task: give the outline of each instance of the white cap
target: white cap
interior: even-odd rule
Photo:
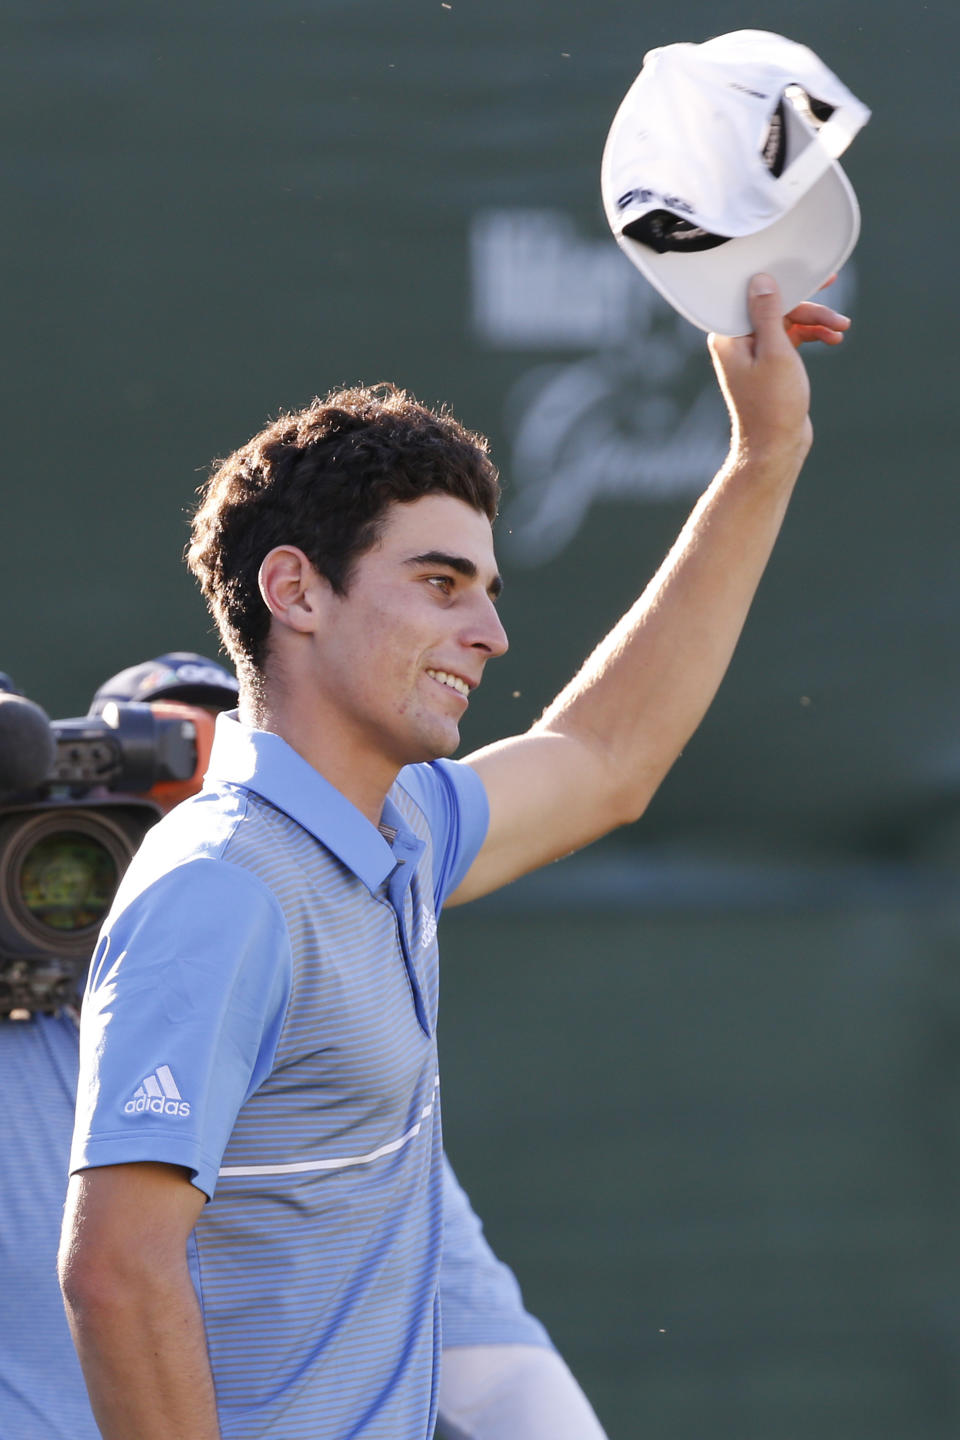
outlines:
[[[853,190],[836,160],[870,116],[870,112],[808,48],[769,32],[743,29],[699,44],[676,44],[652,50],[612,121],[602,160],[601,187],[607,220],[626,255],[678,311],[698,327],[729,335],[746,334],[752,329],[746,305],[747,284],[753,273],[769,272],[780,286],[786,311],[816,292],[850,255],[859,234],[859,210]]]

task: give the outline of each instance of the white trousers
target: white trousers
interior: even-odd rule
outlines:
[[[555,1351],[531,1345],[506,1344],[456,1347],[442,1352],[437,1440],[606,1440],[606,1436],[587,1399],[561,1357]]]

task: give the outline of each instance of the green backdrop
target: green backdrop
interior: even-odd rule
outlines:
[[[617,252],[599,210],[598,161],[608,122],[648,47],[749,25],[778,30],[809,44],[875,112],[844,163],[863,205],[863,239],[838,291],[857,323],[841,352],[810,356],[817,444],[728,681],[643,823],[543,881],[448,922],[444,1036],[450,1145],[502,1245],[593,1391],[613,1436],[944,1437],[957,1431],[956,1090],[953,870],[960,761],[954,418],[958,129],[953,104],[960,12],[946,3],[682,0],[671,6],[565,0],[272,0],[271,4],[7,0],[0,95],[4,188],[3,667],[55,715],[82,713],[97,682],[121,667],[173,647],[217,653],[205,614],[179,561],[191,498],[210,460],[241,442],[267,417],[341,381],[396,379],[490,434],[507,484],[500,542],[512,647],[472,706],[467,745],[525,726],[650,575],[723,451],[723,426],[700,336],[661,305]]]

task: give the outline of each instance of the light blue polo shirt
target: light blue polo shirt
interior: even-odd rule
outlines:
[[[445,760],[401,771],[377,828],[280,739],[221,715],[205,788],[151,830],[122,882],[94,956],[83,1008],[78,1109],[70,1169],[147,1160],[181,1165],[211,1200],[190,1237],[189,1260],[203,1310],[224,1440],[344,1440],[429,1440],[435,1419],[439,1337],[436,1311],[442,1216],[441,1141],[435,1034],[437,1007],[436,910],[467,871],[485,837],[488,810],[481,781],[470,768]]]

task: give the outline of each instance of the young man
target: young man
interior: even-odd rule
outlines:
[[[94,958],[84,1009],[78,1113],[61,1261],[65,1298],[97,1419],[106,1440],[277,1436],[287,1440],[428,1440],[436,1411],[442,1162],[435,1046],[437,909],[481,895],[638,817],[699,721],[722,678],[811,440],[808,382],[794,345],[809,338],[838,342],[848,322],[823,305],[804,304],[784,323],[774,283],[759,276],[750,294],[754,335],[710,342],[734,430],[730,455],[649,588],[532,729],[453,764],[459,721],[487,663],[507,647],[494,602],[500,586],[491,537],[497,482],[482,441],[394,392],[347,391],[269,426],[213,475],[196,517],[190,559],[239,672],[240,718],[221,717],[205,790],[154,828],[124,879]]]

